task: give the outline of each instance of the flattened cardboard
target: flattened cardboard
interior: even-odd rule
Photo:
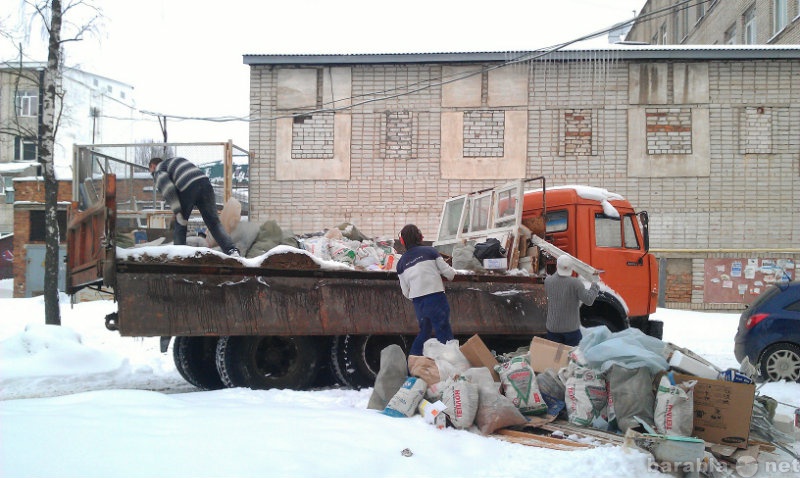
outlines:
[[[494,368],[498,363],[494,356],[477,334],[466,341],[460,348],[462,353],[473,367],[487,367],[491,373],[494,380],[499,382],[500,378]]]
[[[732,446],[742,449],[747,449],[755,392],[755,384],[748,384],[706,379],[689,375],[674,373],[676,383],[691,380],[698,380],[693,392],[694,410],[693,431],[694,435],[709,442]]]
[[[534,337],[530,346],[530,363],[535,373],[543,373],[546,369],[551,368],[556,371],[563,367],[567,366],[569,353],[574,347],[555,342],[539,337]]]

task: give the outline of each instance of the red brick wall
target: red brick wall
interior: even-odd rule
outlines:
[[[667,267],[666,278],[665,301],[672,302],[691,303],[692,295],[692,259],[670,259],[666,261]]]
[[[33,209],[44,210],[44,180],[18,180],[14,183],[15,195],[15,202],[36,203],[41,203],[41,205],[15,205],[14,212],[14,239],[13,244],[14,250],[13,273],[14,282],[13,297],[24,297],[25,291],[26,264],[25,245],[30,243],[30,211]],[[58,181],[58,202],[70,202],[72,196],[71,181]]]

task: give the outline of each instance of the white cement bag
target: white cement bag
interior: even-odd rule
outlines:
[[[446,382],[442,392],[442,401],[447,407],[444,412],[448,417],[453,426],[458,429],[465,429],[470,427],[474,422],[478,407],[479,401],[479,397],[478,386],[461,379],[449,379]]]
[[[685,436],[691,436],[693,431],[693,389],[697,382],[695,379],[678,384],[673,384],[669,374],[661,377],[656,396],[656,404],[654,417],[656,429],[659,434]]]
[[[547,410],[547,406],[539,390],[535,374],[529,363],[528,354],[514,357],[510,361],[493,366],[500,377],[503,388],[503,394],[512,401],[523,415],[533,415],[544,414]]]
[[[427,384],[423,380],[416,377],[409,377],[398,391],[390,400],[383,412],[384,414],[395,417],[410,417],[415,414],[427,388]]]
[[[569,422],[581,426],[589,426],[603,430],[608,430],[608,394],[606,382],[602,374],[591,369],[577,367],[573,370],[573,375],[568,378],[565,385],[565,401]]]

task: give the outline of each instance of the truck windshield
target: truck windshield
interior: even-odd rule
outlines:
[[[613,218],[601,213],[595,213],[595,239],[597,247],[613,247],[617,248],[621,247],[629,249],[639,249],[639,242],[635,232],[635,228],[633,223],[634,217],[630,214],[626,215],[621,218]]]

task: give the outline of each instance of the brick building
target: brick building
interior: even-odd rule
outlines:
[[[685,49],[640,46],[587,51],[370,55],[244,55],[244,63],[251,66],[251,122],[250,220],[273,219],[296,232],[312,232],[350,220],[367,234],[394,236],[405,223],[417,223],[429,239],[434,239],[443,201],[448,197],[496,185],[512,178],[546,176],[549,185],[590,184],[622,194],[638,208],[650,211],[651,246],[661,261],[662,306],[708,309],[740,308],[780,273],[793,276],[800,253],[800,47],[712,47]]]
[[[14,225],[13,248],[14,253],[13,270],[14,286],[13,293],[14,297],[26,297],[40,295],[43,291],[37,281],[31,279],[34,270],[43,270],[45,236],[44,181],[40,176],[14,179],[15,200],[14,207]],[[71,180],[58,180],[58,218],[61,248],[63,249],[66,238],[66,229],[67,209],[72,197]],[[41,254],[41,264],[28,265],[35,250],[37,259]],[[59,264],[59,275],[63,276],[63,265]],[[65,250],[61,250],[60,255],[65,254]]]
[[[720,0],[690,2],[683,0],[647,0],[636,20],[625,37],[626,41],[665,45],[674,44],[696,45],[735,44],[776,44],[797,45],[800,41],[800,3],[796,0]]]

